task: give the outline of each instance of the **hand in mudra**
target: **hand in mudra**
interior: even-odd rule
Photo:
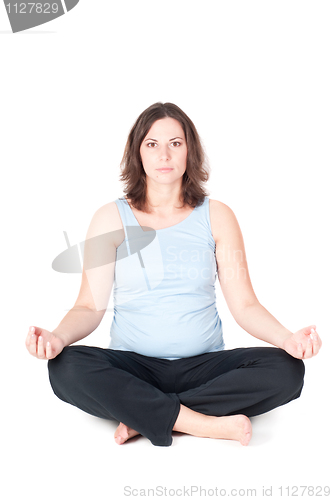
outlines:
[[[59,337],[51,332],[41,328],[37,327],[30,327],[29,332],[26,338],[26,347],[30,354],[40,359],[52,359],[56,357],[63,349],[65,345],[64,341]]]
[[[305,359],[310,358],[316,355],[319,351],[322,345],[322,341],[316,331],[316,325],[311,325],[301,329],[287,338],[284,342],[283,349],[288,353],[294,357],[300,359]]]

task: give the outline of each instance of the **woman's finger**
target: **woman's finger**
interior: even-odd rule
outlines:
[[[306,359],[312,357],[313,353],[313,342],[310,336],[307,341],[307,344],[306,349],[304,354],[304,358]]]
[[[318,335],[315,331],[315,333],[313,333],[313,355],[316,355],[318,353],[320,348],[319,341],[320,340]]]
[[[46,358],[49,359],[52,357],[52,347],[50,342],[47,342],[46,347]]]
[[[35,334],[34,333],[30,335],[30,339],[29,350],[30,354],[36,356],[36,340],[37,338]]]
[[[28,332],[25,342],[25,346],[26,344],[27,349],[29,349],[30,343],[31,334],[29,330],[29,334]]]
[[[43,340],[42,336],[40,335],[38,339],[37,353],[38,357],[38,358],[43,359],[45,357],[44,353],[44,349]]]
[[[34,328],[32,327],[30,327],[28,331],[27,338],[26,336],[26,341],[25,341],[27,349],[29,350],[30,345],[31,341],[31,335],[35,333]]]

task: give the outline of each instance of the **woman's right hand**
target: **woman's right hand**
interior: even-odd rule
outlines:
[[[65,343],[63,339],[53,333],[41,328],[37,327],[30,327],[25,343],[26,347],[30,354],[40,359],[52,359],[56,357],[63,349],[65,347]]]

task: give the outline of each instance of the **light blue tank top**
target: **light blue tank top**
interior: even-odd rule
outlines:
[[[212,235],[210,221],[209,198],[205,197],[203,204],[192,211],[187,218],[177,224],[167,228],[156,230],[140,226],[125,197],[115,200],[121,217],[125,233],[125,239],[117,249],[116,254],[113,295],[114,307],[114,316],[110,331],[111,337],[109,348],[117,350],[132,351],[143,355],[172,360],[224,349],[222,324],[216,306],[215,282],[217,273],[215,253],[215,242]]]

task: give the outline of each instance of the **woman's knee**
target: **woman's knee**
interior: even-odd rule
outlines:
[[[64,387],[68,388],[75,383],[79,376],[75,367],[74,358],[75,360],[75,349],[71,346],[66,346],[63,350],[59,355],[52,359],[48,360],[48,364],[49,380],[54,393],[61,399],[65,399],[63,394],[64,392]]]
[[[278,368],[277,381],[282,387],[285,393],[286,393],[293,399],[294,399],[300,396],[304,383],[305,367],[304,363],[302,359],[295,358],[280,348],[278,353],[279,359],[277,364]]]
[[[68,366],[70,366],[71,350],[68,346],[63,349],[61,353],[56,356],[55,358],[48,360],[48,368],[50,375],[55,376],[57,376],[62,373],[67,370]]]

